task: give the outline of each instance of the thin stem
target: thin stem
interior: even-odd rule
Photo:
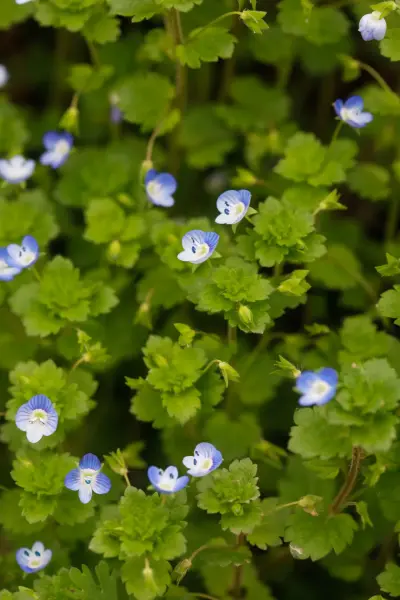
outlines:
[[[298,500],[296,501],[291,502],[281,505],[280,505],[274,508],[274,510],[269,512],[270,513],[266,513],[266,515],[272,514],[281,510],[295,506],[297,506],[298,505],[300,501]]]
[[[152,160],[152,156],[155,142],[160,132],[165,119],[165,115],[163,117],[156,126],[151,135],[148,141],[145,160],[151,162]]]
[[[231,86],[233,78],[234,78],[236,62],[236,55],[235,50],[231,57],[225,60],[224,59],[222,70],[221,78],[221,82],[218,94],[218,101],[223,102],[229,95]],[[237,15],[233,15],[232,19],[231,32],[237,36],[239,29],[239,19]]]
[[[176,59],[176,104],[182,113],[186,104],[186,94],[187,72],[186,67],[181,63],[179,59]],[[171,22],[174,35],[174,42],[176,47],[184,44],[184,39],[180,14],[176,9],[173,9],[172,14]]]
[[[128,475],[127,471],[126,470],[123,474],[123,476],[125,480],[127,487],[131,487],[131,485]]]
[[[228,344],[231,348],[232,347],[236,345],[237,337],[237,329],[236,327],[232,327],[228,325]]]
[[[385,245],[387,246],[394,238],[396,234],[397,230],[397,225],[399,217],[399,211],[400,205],[399,203],[397,190],[395,189],[390,203],[388,212],[387,217],[385,231]]]
[[[41,282],[41,277],[37,270],[35,266],[30,267],[32,268],[32,273],[33,271],[34,275],[38,282]]]
[[[232,11],[221,15],[204,26],[197,29],[193,31],[190,37],[192,39],[196,37],[203,31],[208,28],[213,26],[217,23],[226,18],[230,16],[236,15],[240,15],[243,13],[240,11]]]
[[[333,144],[336,140],[344,124],[344,122],[343,120],[339,120],[334,131],[332,138],[328,147],[328,151],[330,149]]]
[[[71,373],[82,364],[87,361],[87,357],[85,353],[84,355],[79,358],[72,366],[70,371]]]
[[[195,593],[189,592],[188,595],[191,596],[204,599],[205,600],[219,600],[218,598],[207,594],[201,593]]]
[[[369,73],[384,90],[391,95],[396,97],[398,101],[398,96],[390,87],[378,72],[374,68],[367,64],[357,60],[357,63],[359,67]]]
[[[205,374],[214,364],[218,364],[220,361],[217,359],[213,359],[215,360],[212,360],[205,366],[201,372],[201,375]]]
[[[235,565],[233,572],[233,581],[231,589],[231,594],[230,594],[233,598],[240,599],[241,597],[241,591],[243,580],[243,565]],[[236,547],[238,548],[245,543],[245,537],[243,533],[242,533],[237,536],[237,540]]]
[[[92,41],[85,38],[93,64],[97,67],[100,67],[101,63],[100,57],[98,51],[96,47]]]
[[[353,447],[351,464],[345,481],[342,487],[330,506],[329,512],[332,515],[338,514],[353,490],[357,480],[360,469],[362,458],[363,460],[363,452],[361,448],[357,446]]]

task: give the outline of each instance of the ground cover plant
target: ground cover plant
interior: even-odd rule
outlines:
[[[382,600],[400,596],[398,537],[400,521],[400,446],[397,440],[400,411],[400,239],[398,235],[400,179],[400,4],[390,0],[372,5],[365,1],[255,0],[2,0],[0,8],[0,523],[0,600],[189,600],[195,598],[210,600]]]

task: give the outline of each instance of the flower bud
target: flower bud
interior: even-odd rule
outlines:
[[[247,326],[247,327],[251,327],[253,323],[253,316],[252,312],[249,307],[248,307],[244,305],[240,305],[238,311],[239,317],[243,324]]]
[[[71,132],[77,132],[78,128],[79,110],[77,106],[71,105],[64,114],[61,119],[59,124],[61,128]]]
[[[111,260],[116,260],[118,257],[121,251],[121,244],[118,240],[114,240],[109,244],[107,252],[108,258]]]
[[[239,374],[232,366],[225,362],[219,360],[218,365],[218,366],[224,379],[226,387],[228,387],[229,383],[229,381],[237,381],[241,378]]]

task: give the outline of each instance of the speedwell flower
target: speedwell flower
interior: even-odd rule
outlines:
[[[32,397],[28,402],[24,404],[18,409],[15,420],[17,426],[20,430],[25,432],[29,442],[36,443],[40,441],[43,436],[50,436],[56,431],[58,424],[58,415],[51,401],[47,396],[41,394]]]
[[[216,223],[223,224],[235,224],[241,221],[245,216],[249,207],[251,198],[251,193],[247,190],[228,190],[220,195],[217,201],[217,208],[221,214],[215,219]]]
[[[302,406],[323,405],[330,401],[335,395],[338,382],[338,375],[336,370],[332,368],[323,368],[316,372],[308,371],[303,371],[298,377],[296,381],[296,390],[302,394],[299,400],[299,404]]]
[[[36,239],[31,236],[25,236],[22,241],[21,245],[15,244],[11,244],[7,246],[8,264],[19,269],[27,268],[33,265],[38,260],[39,254],[39,247]]]
[[[18,549],[16,553],[16,561],[22,570],[27,573],[34,573],[46,567],[52,557],[52,551],[45,548],[42,542],[37,541],[33,544],[32,549],[24,548]]]
[[[359,96],[351,96],[345,103],[340,99],[336,100],[333,105],[336,113],[340,119],[349,125],[354,128],[362,128],[373,120],[373,115],[368,112],[362,112],[364,103],[362,98]]]
[[[375,40],[381,41],[385,36],[387,28],[387,24],[385,19],[381,17],[381,13],[378,11],[374,11],[374,12],[364,15],[361,19],[359,23],[359,31],[364,41],[368,41]]]
[[[97,494],[105,494],[109,492],[111,488],[111,481],[106,475],[100,472],[102,466],[98,457],[93,454],[89,453],[80,459],[79,467],[70,471],[66,476],[64,481],[65,487],[73,491],[79,491],[79,498],[82,503],[87,504],[91,500],[93,492]]]
[[[9,255],[6,248],[0,248],[0,281],[10,281],[17,275],[21,272],[21,268],[16,267],[11,263]]]
[[[207,260],[213,253],[219,241],[219,235],[214,232],[205,232],[201,230],[192,230],[185,234],[182,239],[182,245],[184,250],[178,254],[177,258],[182,261],[186,262],[190,262],[194,264],[200,264]]]
[[[35,161],[30,159],[25,159],[21,154],[8,159],[0,159],[0,177],[9,183],[14,184],[21,183],[30,178],[34,171],[35,167]]]
[[[184,466],[188,468],[188,474],[194,477],[202,477],[210,473],[219,467],[223,460],[222,454],[211,443],[204,442],[197,445],[194,451],[194,456],[188,456],[184,457],[183,462]]]
[[[7,69],[5,66],[0,64],[0,88],[4,87],[7,83],[9,79],[9,74]]]
[[[145,187],[148,198],[155,206],[170,207],[174,205],[174,199],[172,195],[177,190],[177,183],[174,177],[168,173],[158,173],[155,169],[151,169],[146,173],[145,180]]]
[[[120,123],[123,119],[123,114],[120,108],[119,107],[119,98],[118,94],[114,93],[112,93],[109,98],[110,106],[110,119],[112,123]]]
[[[54,170],[64,164],[68,157],[73,146],[73,136],[67,132],[60,132],[48,131],[43,137],[43,144],[46,150],[41,156],[40,159],[41,164],[51,166]]]
[[[178,477],[178,469],[174,466],[170,466],[164,470],[154,466],[148,468],[148,477],[150,482],[157,491],[161,493],[171,494],[179,491],[188,485],[189,481],[187,476]]]

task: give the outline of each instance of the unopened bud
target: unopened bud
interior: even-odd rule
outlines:
[[[168,362],[165,358],[165,357],[159,354],[157,354],[154,356],[154,360],[157,366],[161,368],[162,367],[168,366]]]
[[[111,260],[116,260],[119,255],[121,251],[121,244],[118,240],[114,240],[109,244],[107,252],[108,256]]]
[[[218,365],[220,369],[225,382],[226,387],[228,387],[229,383],[229,381],[237,381],[241,378],[239,374],[232,366],[225,362],[219,360]]]
[[[78,126],[79,110],[77,106],[71,105],[67,110],[62,117],[59,124],[61,128],[67,131],[76,132],[78,131]]]
[[[308,495],[301,498],[298,503],[299,506],[304,509],[304,511],[312,515],[313,516],[318,516],[318,513],[316,509],[317,505],[321,502],[322,498],[318,496],[312,495]]]
[[[147,172],[151,169],[153,169],[153,162],[150,160],[144,160],[141,165],[140,172],[140,181],[143,182],[144,182]]]
[[[253,323],[253,316],[252,312],[249,307],[242,305],[241,304],[238,310],[239,317],[243,324],[247,326],[247,327],[251,327]]]
[[[192,567],[192,563],[190,559],[184,559],[174,568],[174,573],[176,577],[177,582],[178,586],[182,580],[190,569]]]
[[[243,508],[241,504],[237,503],[233,504],[231,509],[233,514],[236,516],[242,516],[243,514]]]

